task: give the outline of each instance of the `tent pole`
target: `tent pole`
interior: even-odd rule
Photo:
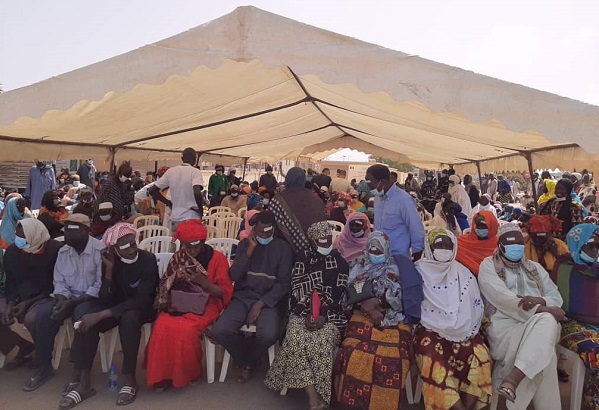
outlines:
[[[109,169],[111,173],[116,173],[116,168],[115,159],[116,149],[115,147],[111,147],[109,148],[110,154],[108,160],[109,165]]]
[[[480,165],[480,161],[475,161],[475,164],[476,166],[479,179],[479,187],[481,191],[481,195],[485,193],[482,192],[482,175]]]
[[[533,174],[534,172],[532,160],[532,153],[528,151],[524,151],[520,153],[525,157],[527,161],[531,184],[531,188],[534,202],[536,211],[538,212],[537,191],[537,189],[533,180]]]
[[[244,159],[243,166],[242,181],[245,181],[246,171],[248,159],[248,157],[245,157]]]

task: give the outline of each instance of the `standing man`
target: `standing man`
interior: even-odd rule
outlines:
[[[352,189],[351,185],[346,176],[347,175],[345,170],[339,169],[336,177],[331,182],[331,191],[341,193],[349,193]]]
[[[31,210],[38,210],[41,206],[41,200],[44,193],[48,191],[56,189],[56,178],[54,170],[46,161],[41,161],[37,160],[35,166],[31,167],[29,174],[28,184],[27,185],[25,195],[29,197],[31,201]]]
[[[497,193],[498,183],[493,173],[490,173],[487,185],[487,192],[491,197],[492,200],[495,200],[495,197]]]
[[[278,183],[275,176],[273,174],[273,170],[272,166],[268,165],[265,169],[266,173],[261,176],[259,180],[259,186],[263,186],[267,188],[267,190],[272,191],[274,191],[277,187]]]
[[[312,183],[317,185],[319,189],[324,186],[328,188],[329,190],[332,180],[330,176],[330,169],[328,168],[324,168],[321,173],[321,174],[313,176]]]
[[[237,177],[236,174],[236,170],[232,168],[232,169],[229,170],[228,178],[227,176],[229,182],[229,186],[235,185],[239,186],[240,185],[242,181],[241,178]]]
[[[95,189],[95,185],[96,173],[97,172],[96,168],[93,164],[93,159],[88,159],[83,163],[81,164],[77,172],[80,178],[80,182],[85,185],[89,187],[93,190]]]
[[[237,382],[244,383],[250,379],[252,368],[263,354],[273,345],[280,335],[282,317],[287,300],[287,293],[290,286],[293,256],[291,246],[284,240],[274,235],[276,223],[274,214],[270,211],[264,211],[257,214],[250,222],[252,230],[248,238],[241,241],[233,264],[230,270],[230,275],[235,284],[233,299],[213,327],[213,338],[231,354],[235,363],[241,370]],[[256,334],[254,340],[248,340],[238,331],[242,326],[256,324]]]
[[[202,185],[203,181],[201,171],[194,167],[197,156],[195,149],[191,148],[186,148],[183,152],[181,165],[168,169],[164,174],[148,191],[155,201],[161,201],[173,210],[170,217],[171,223],[171,232],[175,231],[177,226],[182,222],[189,219],[201,219],[203,212],[203,206]],[[171,200],[166,199],[160,191],[169,188]]]
[[[216,196],[224,192],[228,192],[230,184],[229,183],[229,179],[224,174],[224,166],[216,164],[215,169],[215,173],[210,176],[208,188],[208,192],[210,196]]]
[[[424,246],[425,231],[412,196],[401,189],[391,181],[389,168],[379,163],[368,168],[366,176],[372,194],[375,198],[374,207],[375,223],[376,229],[383,232],[389,237],[392,255],[396,257],[402,255],[407,258],[412,257],[414,261],[420,260]]]

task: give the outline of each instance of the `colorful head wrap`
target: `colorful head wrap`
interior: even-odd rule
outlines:
[[[501,224],[499,228],[498,237],[500,237],[505,234],[511,232],[517,232],[522,233],[522,232],[520,228],[517,224],[513,223],[503,223],[505,224]]]
[[[534,213],[529,220],[526,226],[529,233],[533,233],[542,232],[548,233],[559,232],[561,228],[563,222],[555,217],[551,215],[545,215],[541,216]]]
[[[566,241],[571,255],[574,262],[578,265],[582,265],[586,264],[580,259],[580,252],[582,248],[591,238],[599,228],[598,225],[584,223],[575,226],[570,230],[566,238]]]
[[[118,240],[124,236],[128,235],[132,235],[136,236],[137,232],[135,228],[132,224],[122,222],[114,225],[106,230],[102,238],[102,242],[107,246],[111,246],[115,245]]]
[[[178,239],[183,242],[191,242],[203,240],[207,239],[207,229],[201,221],[197,219],[190,219],[192,220],[187,220],[179,224],[173,237],[173,241]]]
[[[434,229],[430,231],[427,235],[427,239],[429,244],[432,245],[434,244],[434,241],[437,237],[442,236],[447,236],[447,232],[445,229],[437,228],[439,229]]]

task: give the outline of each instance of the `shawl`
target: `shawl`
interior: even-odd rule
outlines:
[[[334,243],[334,248],[338,250],[342,257],[350,264],[361,256],[366,248],[371,231],[370,224],[367,216],[360,212],[353,212],[348,216],[346,224],[341,234],[336,239]],[[361,220],[364,225],[364,234],[361,238],[357,238],[352,235],[349,224],[354,220]]]
[[[25,238],[30,246],[29,248],[22,250],[27,253],[35,254],[40,252],[45,246],[48,240],[50,240],[50,235],[45,225],[39,220],[31,218],[25,218],[17,223],[23,227]]]
[[[39,214],[47,214],[51,217],[58,222],[61,222],[69,216],[69,213],[62,207],[55,211],[49,210],[46,206],[42,206],[39,211]]]
[[[29,218],[29,215],[25,214],[21,215],[17,208],[16,202],[21,198],[19,197],[14,197],[8,201],[5,209],[5,213],[2,219],[2,222],[0,226],[0,236],[4,242],[8,245],[13,245],[15,238],[15,233],[17,222],[26,218]]]
[[[471,231],[468,234],[460,235],[457,239],[458,244],[457,249],[457,261],[466,266],[474,275],[478,275],[480,265],[483,260],[493,254],[497,247],[498,237],[497,238],[498,228],[498,221],[494,214],[490,211],[480,211],[472,217]],[[478,214],[484,217],[490,235],[485,239],[479,239],[475,232],[476,225],[475,221]]]
[[[470,214],[472,208],[470,198],[466,191],[459,182],[460,180],[457,175],[453,175],[449,177],[450,181],[454,183],[454,186],[450,187],[448,191],[451,196],[451,200],[456,203],[462,208],[462,212],[466,215]]]
[[[538,200],[538,205],[540,205],[548,201],[554,197],[555,197],[555,191],[556,181],[555,181],[551,179],[544,179],[544,183],[546,188],[548,192],[541,195]]]
[[[586,265],[580,258],[580,252],[582,248],[591,238],[595,233],[595,231],[599,230],[599,226],[592,224],[588,224],[584,223],[576,226],[569,231],[566,238],[568,249],[573,260],[575,264],[580,265]]]
[[[250,234],[252,230],[252,226],[250,226],[250,221],[252,217],[260,212],[261,211],[255,210],[248,210],[245,215],[245,219],[244,230],[242,230],[239,234],[239,239],[242,240],[247,238]]]
[[[405,319],[403,308],[399,268],[390,252],[389,238],[382,232],[378,231],[374,231],[368,239],[366,249],[362,258],[350,271],[348,282],[350,284],[357,282],[368,280],[372,280],[375,288],[377,297],[384,297],[391,307],[386,310],[384,318],[380,324],[384,327],[396,326]],[[373,247],[381,251],[385,256],[385,262],[380,264],[374,264],[370,261],[369,254],[369,249]]]
[[[423,279],[423,289],[425,298],[422,302],[421,324],[428,329],[437,333],[446,340],[457,342],[462,342],[470,339],[478,333],[484,312],[482,300],[476,280],[468,269],[455,259],[458,249],[458,243],[454,234],[447,230],[440,230],[441,234],[449,237],[453,244],[453,258],[447,262],[439,262],[434,259],[432,247],[435,240],[435,236],[430,237],[425,240],[425,258],[416,262],[416,267]]]
[[[524,257],[518,262],[513,262],[508,260],[502,256],[498,247],[492,256],[495,270],[500,279],[506,282],[506,275],[505,270],[507,268],[516,270],[522,267],[530,279],[534,281],[543,295],[543,290],[542,281],[536,268],[530,260]]]

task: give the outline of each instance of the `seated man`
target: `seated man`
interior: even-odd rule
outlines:
[[[212,337],[232,355],[235,364],[242,369],[237,382],[245,382],[250,379],[252,367],[257,361],[279,337],[284,305],[287,301],[287,293],[290,286],[290,279],[293,257],[290,245],[274,235],[276,224],[274,214],[268,210],[257,214],[250,222],[253,226],[253,232],[245,239],[240,242],[235,260],[230,269],[230,277],[235,283],[233,298],[231,302],[214,325]],[[256,333],[254,341],[250,342],[238,331],[242,326],[256,324]]]
[[[47,299],[38,305],[36,312],[35,325],[36,363],[38,367],[31,379],[26,382],[23,389],[27,391],[35,390],[53,375],[53,371],[51,363],[54,346],[54,340],[64,320],[72,316],[75,310],[79,311],[86,306],[83,302],[97,299],[101,284],[101,252],[105,247],[100,241],[89,236],[90,230],[90,220],[85,214],[71,214],[64,222],[65,228],[65,245],[58,252],[53,273],[54,290],[52,298]]]
[[[117,405],[128,405],[135,401],[138,386],[135,374],[142,326],[155,319],[155,311],[153,305],[159,280],[157,262],[153,253],[137,249],[135,237],[136,231],[132,224],[118,223],[106,231],[102,240],[108,249],[102,253],[103,271],[102,283],[98,299],[88,301],[74,310],[73,319],[76,330],[71,357],[74,364],[74,370],[67,388],[69,391],[59,404],[60,409],[71,408],[95,394],[95,390],[91,386],[90,373],[98,346],[99,334],[118,326],[123,353],[122,384],[117,400]]]
[[[557,374],[556,344],[560,336],[560,322],[566,320],[564,312],[561,308],[563,302],[557,287],[551,280],[545,269],[539,264],[524,257],[524,239],[519,227],[508,222],[500,227],[498,248],[493,255],[483,260],[480,266],[478,278],[481,291],[486,300],[486,310],[491,319],[487,331],[491,354],[495,362],[493,373],[493,380],[495,387],[499,384],[497,393],[509,400],[508,409],[526,409],[532,400],[535,409],[552,410],[560,410],[561,406]]]
[[[239,187],[236,185],[232,185],[230,189],[230,195],[226,196],[221,202],[221,206],[229,207],[234,214],[237,215],[240,209],[247,206],[247,197],[244,195],[239,196]]]
[[[60,245],[57,241],[51,239],[48,231],[42,222],[35,219],[27,218],[18,222],[16,229],[15,243],[9,246],[4,256],[4,267],[6,275],[5,289],[6,305],[3,313],[0,337],[2,345],[8,342],[11,351],[14,346],[13,339],[20,347],[19,352],[14,360],[6,364],[5,370],[12,370],[20,366],[28,360],[27,355],[33,351],[33,346],[11,331],[8,327],[15,319],[26,326],[34,340],[36,340],[35,318],[38,307],[44,300],[48,299],[53,290],[53,271]],[[39,387],[34,384],[33,388]]]
[[[97,213],[94,217],[93,222],[91,226],[91,230],[90,235],[96,239],[100,239],[106,230],[111,226],[119,221],[115,219],[115,215],[113,211],[113,207],[112,203],[108,202],[104,202],[99,204]]]

